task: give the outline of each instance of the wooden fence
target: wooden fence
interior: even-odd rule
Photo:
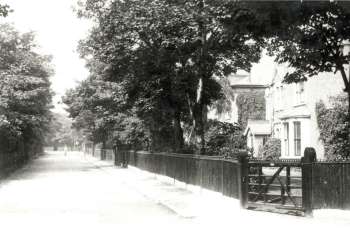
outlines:
[[[314,209],[326,208],[341,209],[350,209],[350,162],[316,162],[312,164],[312,203]]]
[[[96,148],[94,152],[93,152],[92,148],[88,147],[85,148],[85,153],[97,158],[98,158],[102,160],[114,161],[114,154],[112,149],[105,149],[105,155],[102,154],[102,150],[100,148]]]
[[[31,151],[24,151],[24,149],[12,152],[0,152],[0,178],[4,177],[8,175],[15,170],[26,164],[28,161],[36,156],[41,152],[40,148],[33,148],[33,150]]]
[[[129,156],[129,164],[144,170],[154,173],[170,177],[177,180],[188,184],[195,185],[211,190],[219,192],[227,196],[235,198],[239,198],[239,181],[240,167],[238,161],[234,160],[225,160],[220,157],[211,157],[176,154],[168,154],[141,152],[136,152],[130,151]]]
[[[245,193],[244,174],[248,174],[249,160],[227,160],[221,157],[214,157],[190,155],[162,153],[151,153],[143,151],[128,151],[128,158],[129,164],[144,170],[154,173],[170,177],[179,181],[194,185],[200,186],[207,189],[219,192],[227,196],[240,199],[242,204],[249,193]],[[338,209],[350,209],[350,162],[335,162],[313,161],[302,162],[302,186],[303,203],[304,209],[308,210],[325,208]],[[114,160],[114,158],[112,150],[107,150],[106,160]],[[94,156],[100,158],[100,150],[97,149]],[[90,154],[92,149],[87,149]]]

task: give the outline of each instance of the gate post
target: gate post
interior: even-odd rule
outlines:
[[[240,207],[246,209],[248,206],[248,180],[249,182],[248,173],[248,156],[247,152],[240,152],[238,156],[239,166],[239,191]]]
[[[306,147],[304,153],[304,158],[303,156],[301,160],[302,174],[302,205],[304,209],[306,217],[307,216],[312,216],[313,205],[312,202],[312,191],[313,193],[312,186],[312,163],[316,161],[316,153],[315,149],[311,147]]]

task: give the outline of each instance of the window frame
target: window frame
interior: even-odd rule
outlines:
[[[296,83],[295,90],[295,105],[298,105],[305,104],[305,97],[306,99],[305,92],[305,82],[301,81],[301,82]]]
[[[290,143],[289,138],[290,140],[289,133],[289,124],[288,122],[284,122],[283,125],[283,136],[284,152],[285,156],[290,156],[289,141]]]
[[[299,121],[295,121],[293,122],[294,138],[294,155],[297,156],[301,156],[301,122]]]

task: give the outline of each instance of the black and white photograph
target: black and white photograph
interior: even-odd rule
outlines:
[[[350,229],[350,0],[92,0],[0,0],[0,228],[9,229],[33,228],[37,229],[182,228],[216,228],[293,229],[300,228]]]

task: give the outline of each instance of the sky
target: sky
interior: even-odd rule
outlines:
[[[36,35],[36,40],[39,46],[39,51],[44,54],[53,55],[52,65],[56,73],[51,77],[52,89],[55,93],[53,104],[56,106],[52,111],[64,113],[63,104],[58,104],[67,89],[75,87],[79,81],[85,79],[88,75],[84,60],[80,59],[76,50],[79,40],[87,36],[87,33],[92,24],[87,21],[79,18],[78,19],[72,7],[76,4],[77,0],[1,0],[2,3],[7,3],[14,10],[4,21],[11,23],[21,32],[35,31]]]

